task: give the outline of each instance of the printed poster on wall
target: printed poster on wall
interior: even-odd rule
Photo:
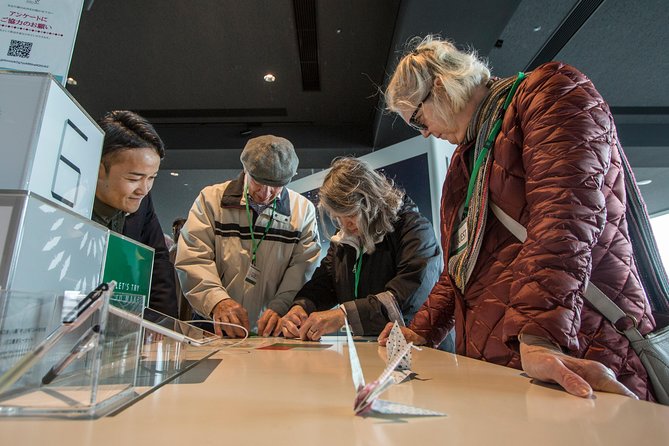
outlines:
[[[0,0],[0,69],[20,71],[49,72],[63,85],[65,85],[75,41],[84,0]]]

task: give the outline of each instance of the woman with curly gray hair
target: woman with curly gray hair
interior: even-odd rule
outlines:
[[[319,209],[333,220],[339,229],[333,237],[327,254],[312,277],[297,294],[292,307],[282,320],[282,331],[286,337],[299,337],[304,340],[318,340],[324,334],[334,332],[342,326],[346,314],[354,333],[361,335],[378,335],[388,321],[397,321],[402,325],[412,319],[415,312],[421,306],[438,277],[441,267],[440,252],[431,223],[418,212],[416,205],[389,180],[358,158],[343,157],[335,160],[319,191]]]

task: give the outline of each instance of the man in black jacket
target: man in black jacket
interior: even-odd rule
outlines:
[[[177,316],[177,304],[175,288],[174,267],[170,261],[162,230],[154,210],[150,192],[158,172],[161,160],[165,154],[164,144],[151,124],[141,116],[129,111],[114,111],[106,114],[98,123],[105,133],[94,204],[92,219],[112,230],[153,248],[155,252],[149,306],[159,311],[172,316]]]

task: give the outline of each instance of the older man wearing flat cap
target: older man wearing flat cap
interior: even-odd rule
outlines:
[[[240,157],[244,170],[236,179],[204,188],[194,202],[181,234],[175,263],[183,292],[196,312],[215,321],[240,325],[263,336],[277,335],[280,330],[280,319],[289,309],[295,295],[312,275],[319,257],[320,249],[314,204],[302,196],[286,187],[297,171],[298,160],[292,144],[286,139],[270,135],[249,139]],[[230,337],[243,336],[243,330],[225,325],[214,324],[217,334],[222,334],[221,329]]]

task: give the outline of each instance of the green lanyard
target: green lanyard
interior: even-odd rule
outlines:
[[[256,254],[259,247],[262,242],[267,234],[273,220],[274,215],[275,211],[277,198],[273,199],[272,213],[270,218],[265,228],[262,238],[261,238],[256,245],[254,234],[254,226],[252,220],[251,213],[249,208],[248,185],[245,185],[244,192],[244,196],[246,204],[246,210],[248,218],[249,226],[252,242],[252,263],[255,267],[256,261]]]
[[[361,250],[359,255],[356,260],[355,266],[353,271],[354,273],[354,284],[355,282],[354,297],[357,298],[358,296],[358,290],[360,275],[362,259],[363,255],[363,251]]]
[[[495,122],[491,131],[481,151],[474,164],[468,186],[467,195],[464,207],[463,218],[467,217],[469,205],[471,199],[478,174],[481,167],[486,158],[488,153],[501,129],[504,114],[510,103],[519,85],[526,76],[525,73],[519,72],[516,80],[512,86],[503,105],[500,115]]]

